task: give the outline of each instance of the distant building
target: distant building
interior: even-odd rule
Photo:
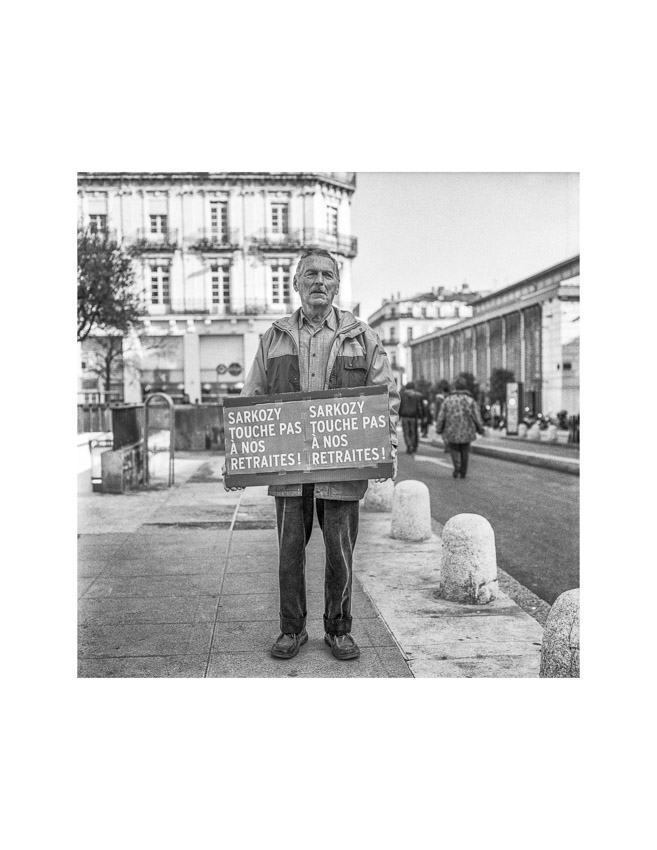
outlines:
[[[406,344],[412,340],[456,323],[472,315],[471,305],[482,293],[471,292],[467,283],[463,283],[459,291],[453,291],[444,287],[437,287],[431,292],[405,299],[397,298],[384,299],[380,308],[370,315],[368,322],[378,333],[386,350],[392,367],[399,382],[403,383],[407,379],[410,365],[407,361],[408,349]]]
[[[138,284],[147,306],[147,315],[131,337],[124,339],[120,374],[115,374],[110,397],[114,400],[141,401],[145,393],[162,390],[181,400],[184,390],[192,401],[215,401],[221,394],[239,392],[263,334],[275,319],[296,309],[300,303],[291,285],[297,258],[302,249],[317,246],[333,253],[340,267],[340,289],[337,305],[358,312],[351,300],[351,263],[357,252],[357,241],[351,234],[351,202],[356,186],[355,172],[136,173],[86,172],[78,174],[79,222],[82,226],[105,231],[137,255]],[[97,333],[80,345],[80,400],[104,399],[98,378],[97,353],[104,335]]]
[[[579,255],[479,299],[471,304],[472,316],[447,328],[409,342],[413,379],[424,378],[432,383],[442,379],[453,380],[459,372],[473,372],[483,391],[490,389],[490,377],[493,370],[500,368],[511,371],[516,381],[522,382],[524,391],[524,406],[532,413],[567,410],[569,414],[579,414],[579,315],[579,284],[580,260]]]

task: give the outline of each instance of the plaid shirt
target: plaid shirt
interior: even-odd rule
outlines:
[[[331,348],[336,336],[338,325],[335,311],[332,307],[325,319],[319,327],[312,324],[305,316],[302,308],[299,313],[299,362],[301,391],[324,391],[326,372]]]

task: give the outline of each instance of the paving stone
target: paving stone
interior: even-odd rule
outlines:
[[[386,670],[388,677],[393,678],[413,678],[413,674],[408,663],[403,656],[397,647],[383,647],[377,646],[376,651],[380,659]]]
[[[270,656],[268,649],[255,652],[227,652],[212,655],[208,671],[208,677],[284,678],[388,678],[388,671],[374,649],[361,650],[361,657],[347,661],[339,661],[333,657],[328,647],[322,644],[323,649],[309,649],[307,643],[294,658],[289,660],[275,659]]]
[[[204,676],[207,662],[207,655],[197,655],[166,657],[149,656],[145,657],[91,659],[85,658],[80,660],[78,670],[78,678],[129,678],[136,677],[159,678],[196,678]]]
[[[78,621],[80,625],[108,625],[113,624],[122,625],[142,623],[195,623],[214,622],[218,598],[210,596],[188,597],[106,597],[85,597],[79,601]]]
[[[218,596],[221,588],[222,575],[174,575],[137,577],[103,575],[95,580],[90,580],[91,583],[87,591],[88,595],[96,597],[104,596],[155,597],[159,596],[164,597],[171,596],[192,597],[204,595]]]
[[[212,633],[212,623],[200,625],[178,624],[151,624],[92,626],[80,626],[78,632],[78,645],[79,657],[111,657],[155,655],[159,656],[178,655],[194,655],[208,652]]]

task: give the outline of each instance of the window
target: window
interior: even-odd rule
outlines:
[[[571,371],[572,369],[572,363],[568,362],[564,362],[563,365],[563,370],[566,371]]]
[[[107,228],[107,214],[90,214],[89,217],[89,227],[90,231],[95,233],[105,231]]]
[[[291,299],[290,282],[290,265],[277,264],[271,266],[272,296],[272,304],[284,304],[289,303]]]
[[[168,266],[160,263],[151,263],[150,268],[151,294],[151,304],[170,304],[170,279]]]
[[[226,201],[211,201],[210,206],[210,219],[211,235],[214,240],[224,243],[228,243],[228,205]]]
[[[423,318],[427,318],[427,307],[421,307],[421,317]]]
[[[150,234],[165,234],[167,231],[167,215],[161,214],[152,214],[149,216],[150,220]]]
[[[338,233],[338,207],[334,205],[327,205],[327,231],[329,235],[337,237]]]
[[[408,327],[407,330],[407,341],[411,341],[413,338],[413,327]]]
[[[288,203],[272,203],[271,208],[271,224],[272,232],[276,234],[288,234]]]
[[[212,304],[221,304],[226,306],[230,305],[230,271],[228,266],[213,264],[211,268]]]
[[[395,343],[396,339],[396,330],[394,326],[391,326],[389,330],[390,334],[390,341]]]

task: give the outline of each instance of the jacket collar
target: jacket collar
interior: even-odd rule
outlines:
[[[365,327],[350,311],[342,311],[334,305],[333,309],[337,318],[338,324],[336,336],[357,336],[365,331]],[[298,339],[298,332],[301,308],[298,308],[292,315],[283,318],[273,323],[274,327],[293,335],[295,339]]]

